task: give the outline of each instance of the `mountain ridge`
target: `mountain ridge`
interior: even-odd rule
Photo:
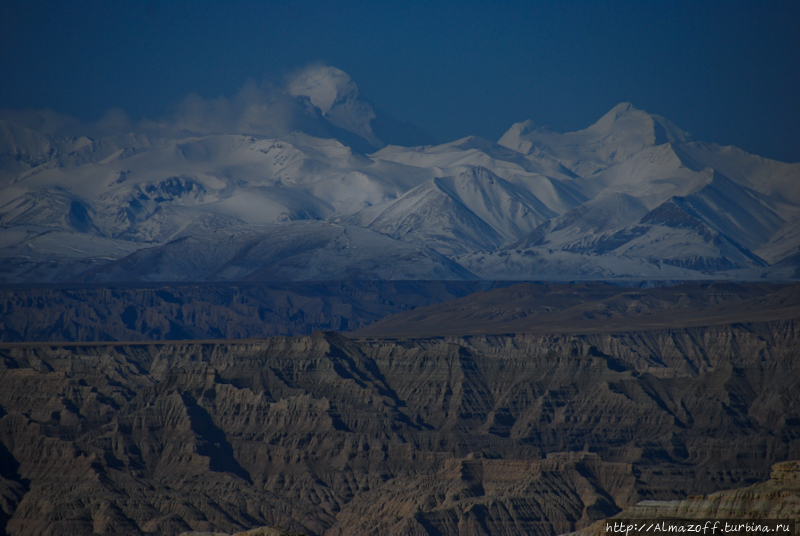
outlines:
[[[364,98],[350,76],[335,67],[316,65],[288,77],[285,94],[252,84],[231,100],[203,101],[189,99],[174,122],[95,139],[82,136],[58,138],[13,122],[13,113],[0,120],[0,281],[64,281],[77,275],[76,261],[94,269],[115,263],[116,281],[140,276],[119,272],[124,256],[145,256],[144,250],[162,251],[171,242],[192,235],[211,237],[214,231],[258,225],[296,225],[300,221],[328,222],[376,232],[375,239],[398,248],[429,248],[461,268],[453,272],[491,280],[604,279],[792,279],[800,269],[795,258],[800,244],[800,165],[767,160],[735,149],[697,141],[666,119],[621,102],[587,129],[560,134],[527,121],[513,125],[497,143],[473,136],[438,145],[403,146],[377,128],[381,114]],[[290,117],[313,115],[330,126],[269,135],[283,105]],[[313,254],[333,265],[361,262],[320,245]],[[409,279],[429,279],[433,272],[423,268],[402,270]],[[329,277],[346,278],[365,272],[353,264],[349,270],[331,271]],[[190,256],[203,257],[212,245],[198,240]],[[261,134],[241,134],[242,124],[262,125]],[[368,277],[395,278],[389,267]],[[197,132],[178,134],[178,127],[192,124]],[[180,273],[172,267],[163,266],[152,273]],[[207,133],[227,126],[232,133]],[[152,263],[167,258],[153,254]],[[294,109],[301,100],[306,112]]]

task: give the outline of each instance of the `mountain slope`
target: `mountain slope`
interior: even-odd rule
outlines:
[[[517,124],[501,140],[501,144],[525,153],[530,159],[556,158],[579,176],[571,184],[589,200],[545,222],[523,239],[489,255],[473,253],[458,257],[459,262],[483,277],[540,277],[551,279],[565,273],[580,278],[616,277],[691,278],[707,276],[742,278],[757,277],[768,263],[758,253],[765,253],[773,264],[794,253],[800,240],[796,224],[799,205],[794,201],[800,174],[798,166],[761,159],[738,150],[696,142],[663,118],[645,113],[624,102],[586,130],[561,135],[526,124]]]
[[[473,275],[457,264],[429,249],[403,243],[371,231],[318,221],[305,221],[261,226],[239,226],[235,230],[219,229],[192,234],[163,245],[140,250],[119,260],[75,276],[82,282],[142,281],[317,281],[345,280],[474,279]]]
[[[560,134],[547,129],[537,128],[531,121],[515,124],[503,136],[498,143],[524,154],[538,157],[547,156],[556,159],[578,175],[586,177],[610,166],[624,161],[647,148],[673,142],[684,142],[691,139],[690,135],[682,131],[663,117],[649,114],[635,108],[629,103],[621,103],[613,108],[593,125],[583,130],[570,133]]]
[[[450,254],[478,250],[491,250],[528,232],[554,213],[533,196],[484,168],[476,167],[463,172],[456,176],[436,178],[408,192],[396,200],[361,212],[353,216],[352,222],[405,241],[429,244],[439,251]]]
[[[173,122],[143,124],[129,133],[97,138],[49,135],[5,118],[0,123],[0,241],[4,245],[0,268],[6,283],[37,275],[47,281],[65,280],[143,249],[159,251],[178,240],[193,244],[187,258],[207,258],[217,245],[203,241],[260,226],[305,221],[328,221],[380,233],[416,248],[431,248],[475,275],[492,279],[792,278],[800,271],[800,164],[773,162],[738,150],[697,141],[664,118],[621,103],[584,131],[560,134],[527,122],[516,124],[496,143],[474,136],[439,145],[399,146],[419,142],[411,128],[386,119],[361,94],[353,79],[337,68],[315,65],[288,77],[284,94],[251,87],[232,100],[188,102]],[[358,260],[333,247],[317,249],[331,267]],[[280,105],[300,130],[286,133],[268,121],[280,116]],[[433,273],[421,264],[419,273],[402,269],[410,278],[428,278]],[[152,272],[177,275],[181,271],[165,264]],[[276,251],[283,251],[278,233],[269,232]],[[122,265],[115,265],[115,281],[124,279]],[[356,266],[330,274],[362,273]],[[210,270],[201,277],[230,277]],[[162,262],[179,262],[179,258],[165,255]]]

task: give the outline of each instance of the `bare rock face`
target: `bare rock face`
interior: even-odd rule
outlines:
[[[191,531],[182,533],[181,536],[307,536],[303,534],[291,531],[278,527],[266,527],[266,526],[236,533],[232,535],[224,533],[214,532],[203,532]]]
[[[750,484],[766,478],[773,463],[800,458],[799,322],[791,320],[711,327],[576,335],[538,334],[409,340],[351,340],[336,334],[223,343],[51,344],[0,346],[0,524],[10,535],[179,534],[191,531],[231,534],[259,527],[276,527],[310,535],[380,534],[551,535],[581,529],[644,500],[671,501]],[[795,482],[789,469],[778,472],[780,482]]]
[[[373,493],[362,494],[347,505],[337,517],[338,523],[329,533],[333,535],[358,534],[430,534],[443,533],[466,534],[557,534],[617,511],[615,496],[624,502],[637,484],[630,464],[604,462],[597,454],[585,452],[572,453],[554,453],[541,460],[493,460],[469,455],[465,458],[446,461],[441,469],[422,478],[417,477],[380,488]]]
[[[707,520],[711,519],[750,520],[768,519],[787,520],[796,520],[800,514],[800,461],[787,461],[773,465],[769,480],[744,488],[721,491],[705,495],[690,496],[683,500],[665,501],[644,501],[625,509],[614,517],[620,519],[632,520],[639,519],[690,519]],[[605,534],[605,522],[599,522],[577,532],[575,536],[585,536]]]

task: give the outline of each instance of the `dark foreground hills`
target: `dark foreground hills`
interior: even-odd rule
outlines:
[[[480,290],[487,290],[510,283],[482,281],[314,281],[274,283],[224,283],[80,285],[19,285],[0,288],[0,341],[7,342],[67,342],[217,339],[234,339],[280,335],[308,335],[315,331],[344,331],[364,327],[387,315],[468,295]]]
[[[0,342],[56,342],[145,341],[260,338],[278,335],[309,335],[315,331],[339,331],[367,337],[429,337],[472,334],[599,332],[631,329],[685,327],[800,317],[800,285],[784,283],[701,282],[651,288],[620,286],[601,282],[559,283],[519,283],[511,281],[420,281],[331,281],[268,283],[221,283],[10,286],[0,289]]]
[[[310,535],[555,535],[581,529],[638,504],[663,504],[767,481],[773,464],[800,459],[800,319],[796,305],[797,287],[693,285],[635,291],[612,286],[555,286],[507,287],[449,302],[455,319],[445,323],[442,305],[405,313],[380,324],[385,331],[408,314],[425,314],[452,334],[410,336],[397,329],[392,336],[365,335],[317,332],[309,336],[221,341],[78,343],[3,343],[0,347],[0,525],[10,535],[177,534],[190,531],[232,532],[271,525]],[[482,334],[458,314],[457,304],[480,304],[484,315],[472,314],[493,328]],[[549,307],[561,330],[519,328],[525,314],[546,326],[549,316],[535,307]],[[797,492],[784,487],[761,498],[774,506],[799,502]],[[507,305],[494,312],[485,305],[495,299]]]

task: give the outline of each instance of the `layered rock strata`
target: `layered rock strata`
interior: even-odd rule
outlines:
[[[351,340],[335,334],[224,343],[34,345],[0,346],[0,521],[10,535],[177,534],[189,531],[233,533],[261,526],[276,526],[311,535],[394,534],[554,535],[584,528],[643,500],[667,501],[747,485],[766,478],[773,463],[800,458],[800,324],[794,320],[710,327],[583,335],[527,335],[383,341]]]
[[[773,465],[769,480],[744,488],[725,490],[705,495],[694,495],[682,500],[664,501],[643,501],[624,510],[609,520],[612,524],[615,519],[635,520],[639,519],[660,520],[680,519],[689,520],[763,520],[771,519],[797,522],[800,518],[800,461],[793,460]],[[606,523],[602,521],[574,533],[574,536],[598,536],[606,533]]]

